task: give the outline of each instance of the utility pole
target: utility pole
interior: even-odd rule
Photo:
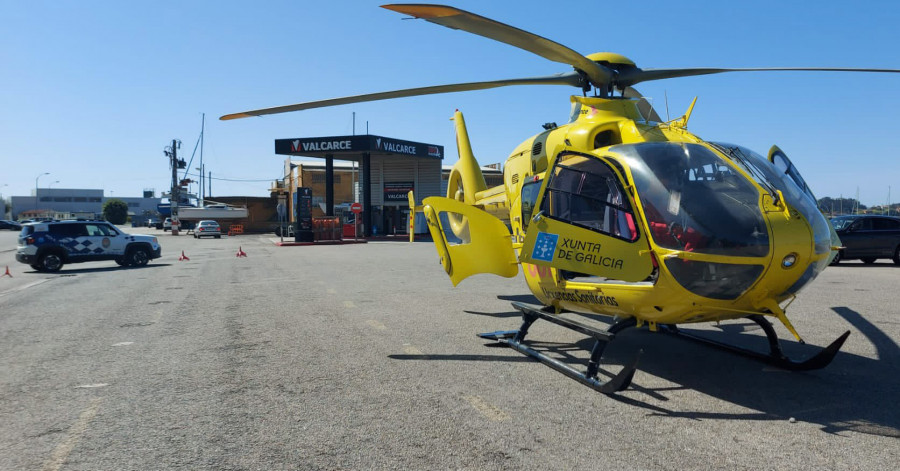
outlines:
[[[170,201],[170,205],[172,226],[171,225],[172,235],[178,235],[179,228],[178,209],[178,203],[180,199],[180,183],[177,174],[178,169],[186,167],[186,161],[177,159],[177,149],[180,148],[181,141],[173,138],[171,147],[166,147],[164,151],[165,155],[170,158],[170,164],[172,171],[172,183],[169,197]]]
[[[204,144],[205,122],[205,112],[202,115],[201,131],[200,140],[200,174],[200,207],[204,207],[205,205],[204,184],[204,174],[205,168],[203,164],[203,148]]]

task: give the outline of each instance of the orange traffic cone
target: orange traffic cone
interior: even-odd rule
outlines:
[[[13,277],[10,272],[9,269],[8,265],[7,264],[5,273],[2,275],[0,275],[0,277],[7,276],[8,276],[11,278]]]
[[[184,254],[184,251],[182,251],[180,258],[179,256],[179,261],[187,261],[191,260]]]
[[[236,257],[247,257],[247,254],[244,252],[243,252],[241,247],[239,245],[239,250],[236,255]]]

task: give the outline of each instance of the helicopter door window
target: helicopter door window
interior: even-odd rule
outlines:
[[[524,184],[522,188],[521,201],[522,222],[524,230],[527,230],[528,225],[534,213],[534,209],[542,182],[542,180],[536,180]]]
[[[560,161],[553,170],[547,189],[547,193],[542,202],[541,210],[551,218],[628,241],[635,241],[638,237],[634,216],[627,199],[618,179],[612,169],[599,159],[576,154],[568,154],[560,157]]]

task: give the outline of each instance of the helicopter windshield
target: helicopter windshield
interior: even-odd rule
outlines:
[[[831,247],[841,245],[840,240],[834,229],[818,209],[816,198],[793,164],[784,156],[777,155],[774,164],[760,154],[741,146],[722,143],[711,143],[715,148],[745,167],[759,181],[764,179],[766,188],[772,186],[781,192],[787,204],[801,213],[812,229],[815,253],[821,255],[831,251]],[[796,294],[826,268],[831,258],[825,257],[809,265],[803,274],[784,294]]]
[[[733,158],[759,181],[767,186],[771,185],[782,192],[786,203],[800,212],[813,229],[816,255],[830,252],[832,245],[840,245],[839,240],[833,240],[832,232],[828,222],[818,209],[815,197],[793,164],[783,159],[776,159],[775,165],[763,156],[744,147],[723,143],[713,143],[712,145],[725,154]]]
[[[651,236],[656,244],[664,248],[716,255],[760,257],[768,255],[769,241],[767,229],[759,204],[759,193],[755,186],[738,173],[713,151],[701,145],[669,142],[644,143],[614,146],[610,150],[624,156],[632,172],[637,192],[645,213]]]

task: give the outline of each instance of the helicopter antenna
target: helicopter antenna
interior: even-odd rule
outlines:
[[[666,109],[667,115],[667,121],[670,121],[669,109],[668,105],[667,96],[667,90],[664,90],[664,96]]]

